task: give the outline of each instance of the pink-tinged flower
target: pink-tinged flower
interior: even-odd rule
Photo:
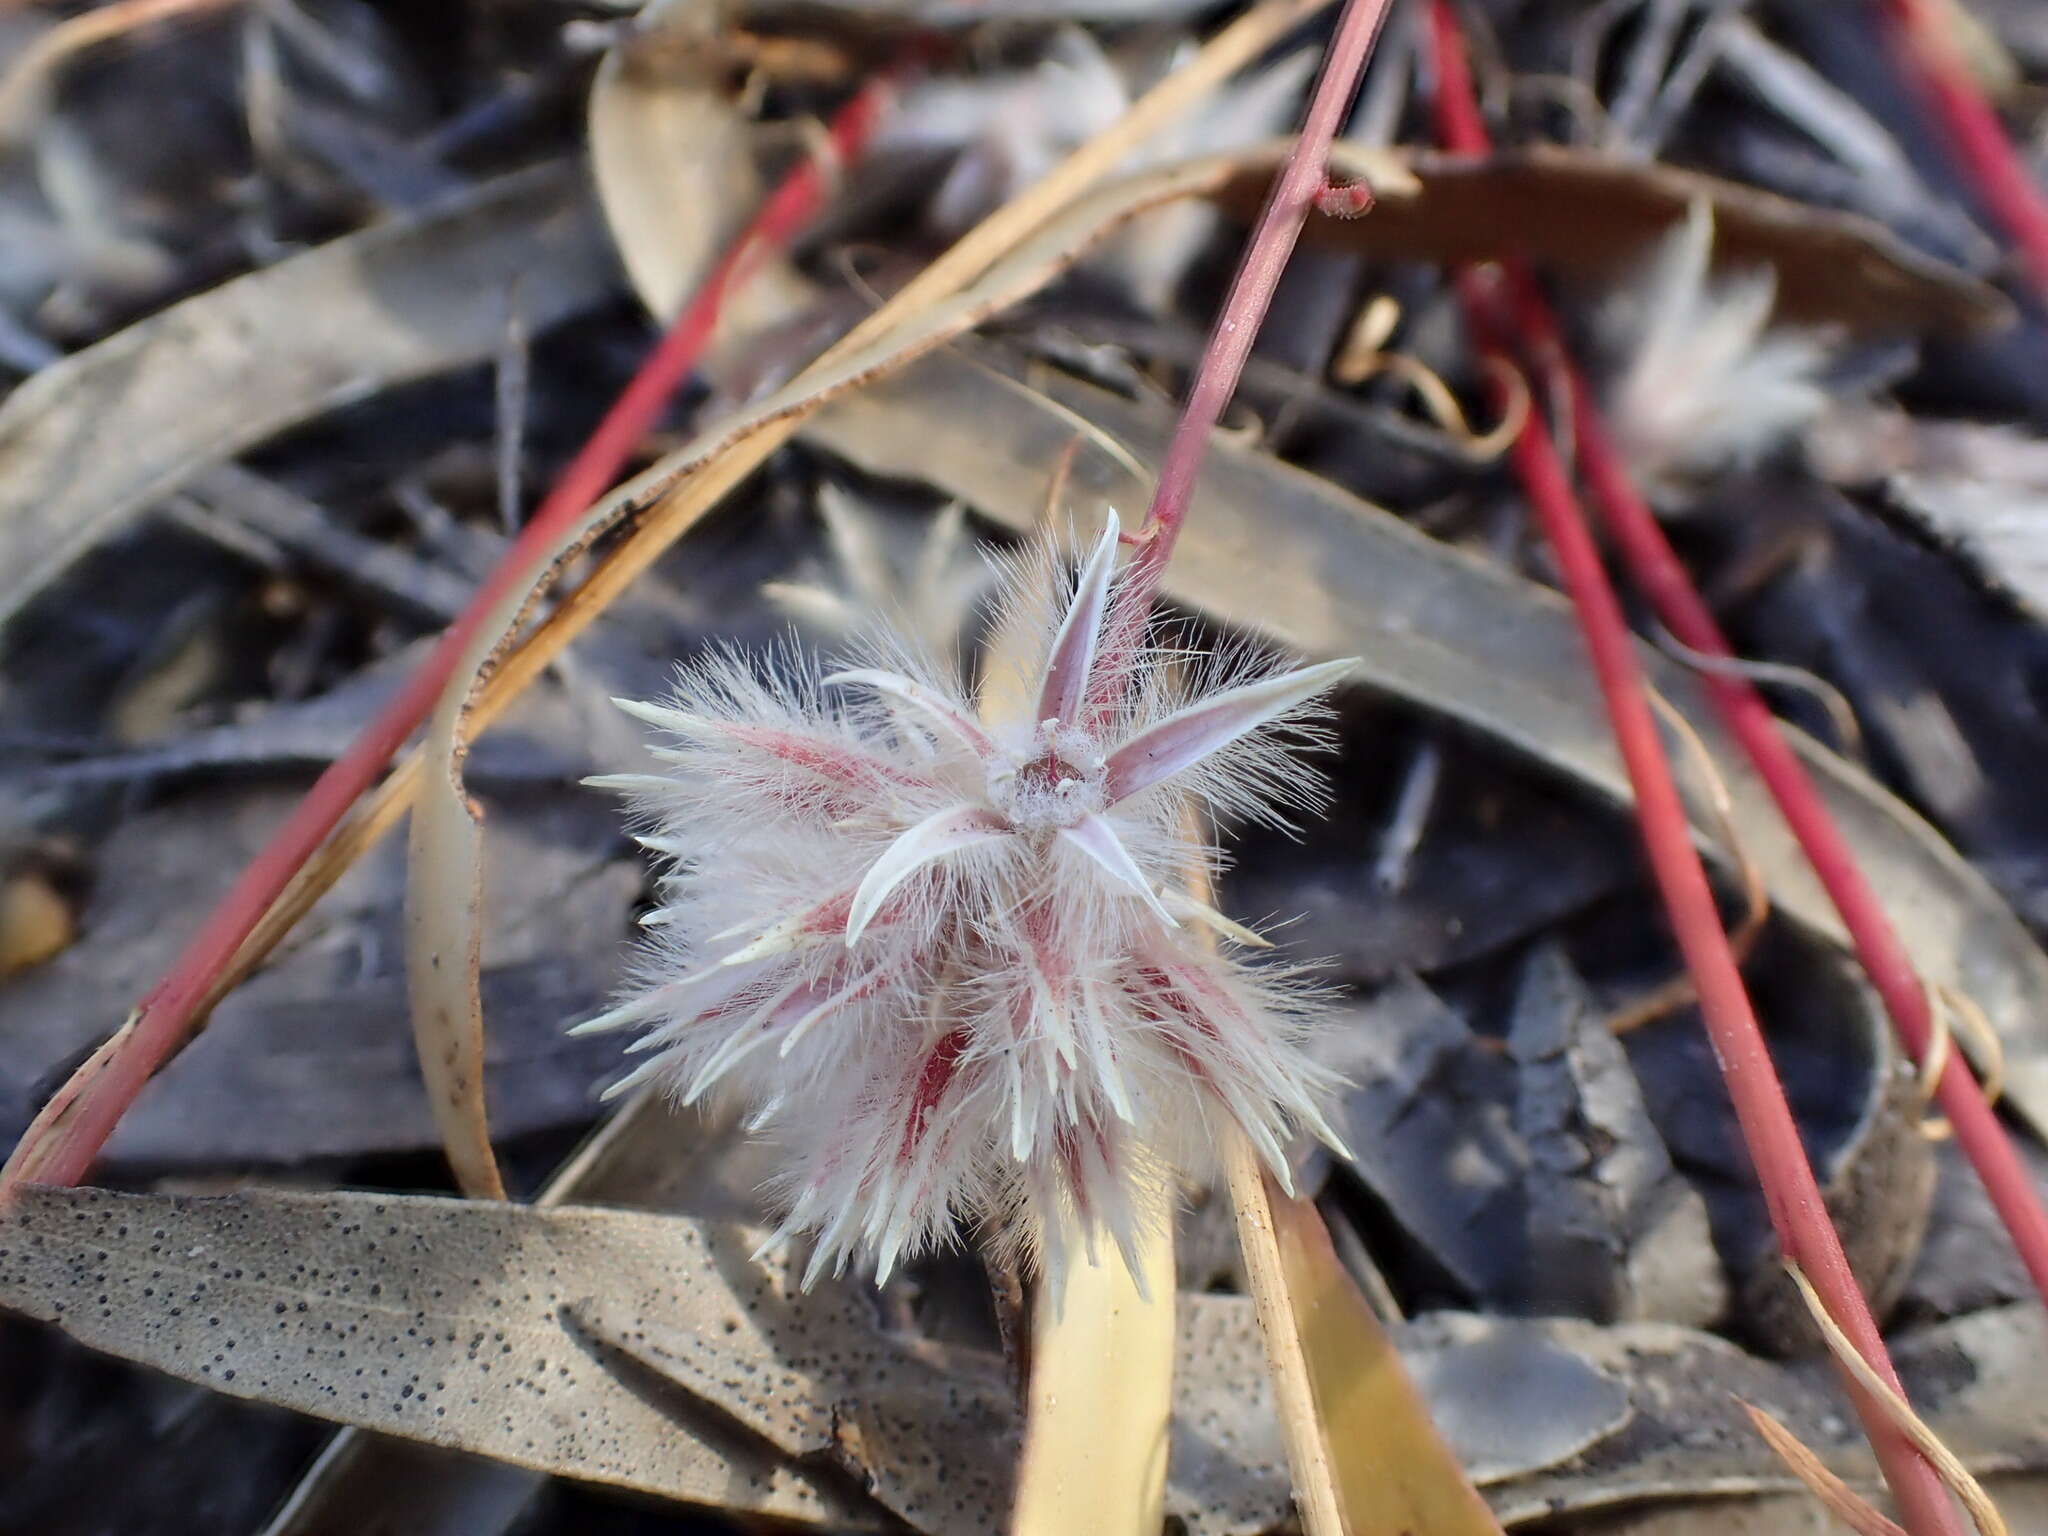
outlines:
[[[1062,1211],[1132,1253],[1136,1186],[1201,1163],[1211,1113],[1232,1116],[1284,1182],[1286,1140],[1301,1128],[1337,1144],[1317,1105],[1333,1081],[1301,1049],[1314,1012],[1293,972],[1242,963],[1231,951],[1263,941],[1185,893],[1187,871],[1218,859],[1192,832],[1196,809],[1273,821],[1318,803],[1322,784],[1288,749],[1318,741],[1316,698],[1345,675],[1346,661],[1289,670],[1156,648],[1110,656],[1103,637],[1138,632],[1115,619],[1117,534],[1113,520],[1058,604],[1066,580],[1048,552],[1010,573],[1000,627],[1034,663],[1024,679],[985,678],[979,710],[941,669],[887,646],[820,680],[789,651],[756,666],[728,652],[686,668],[669,705],[621,704],[662,733],[665,774],[596,780],[631,793],[650,848],[670,860],[634,996],[584,1029],[636,1026],[645,1062],[613,1091],[652,1079],[690,1103],[719,1088],[743,1095],[754,1126],[784,1149],[782,1240],[815,1233],[811,1277],[865,1249],[885,1275],[968,1218],[1014,1246],[1057,1241]],[[1189,668],[1208,675],[1185,689],[1173,679]]]

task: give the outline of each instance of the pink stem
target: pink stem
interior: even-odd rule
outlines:
[[[1894,1390],[1903,1390],[1828,1214],[1733,954],[1656,726],[1631,634],[1555,445],[1540,419],[1532,417],[1515,441],[1511,456],[1572,601],[1634,795],[1643,842],[1672,928],[1699,999],[1700,1009],[1783,1255],[1800,1267],[1861,1355]],[[1949,1495],[1933,1468],[1846,1370],[1842,1378],[1909,1528],[1919,1536],[1962,1536]],[[1453,151],[1484,154],[1491,146],[1469,75],[1462,32],[1449,0],[1431,0],[1431,28],[1439,137]],[[1514,320],[1493,274],[1470,268],[1459,276],[1461,296],[1485,350],[1504,359]],[[1541,362],[1558,363],[1562,352],[1540,336],[1532,338]]]
[[[1121,611],[1139,618],[1149,609],[1189,506],[1209,440],[1233,394],[1308,213],[1326,187],[1330,149],[1391,6],[1391,0],[1347,0],[1327,50],[1301,130],[1266,199],[1196,369],[1185,406],[1166,451],[1148,515],[1136,537],[1140,545],[1124,581]],[[1362,195],[1347,188],[1353,204]]]

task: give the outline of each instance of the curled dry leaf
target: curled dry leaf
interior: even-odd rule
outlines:
[[[528,327],[538,330],[600,302],[616,280],[577,168],[557,163],[487,182],[428,213],[374,226],[187,299],[33,375],[0,405],[0,623],[4,623],[71,562],[118,532],[197,472],[322,412],[393,385],[491,357],[502,342],[506,298],[516,284]]]
[[[480,816],[466,796],[461,817],[413,815],[410,826],[405,897],[407,989],[418,1055],[431,1106],[458,1189],[475,1198],[501,1200],[507,1197],[489,1136],[485,1099],[481,980],[483,931]]]
[[[1309,656],[1360,655],[1359,680],[1452,717],[1520,751],[1609,802],[1626,805],[1630,796],[1561,596],[1438,541],[1316,477],[1221,441],[1214,445],[1166,586],[1169,598]],[[966,358],[944,355],[835,405],[805,426],[811,439],[872,473],[924,481],[1012,529],[1031,526],[1042,470],[1070,441],[1076,412],[1148,463],[1156,463],[1169,426],[1157,413],[1071,379],[1043,378],[1044,396]],[[1789,732],[1859,863],[1902,913],[1901,936],[1922,975],[1970,995],[1992,1020],[2013,1065],[2012,1101],[2038,1127],[2048,1127],[2048,1074],[2026,1064],[2048,1061],[2048,1035],[2035,1001],[2048,993],[2048,959],[1988,882],[1927,824],[1863,773],[1796,732]],[[1646,675],[1700,730],[1727,785],[1743,847],[1763,872],[1775,911],[1838,950],[1847,943],[1837,915],[1778,819],[1769,796],[1719,729],[1696,679],[1681,665],[1644,647]],[[1104,505],[1141,501],[1146,489],[1117,458],[1087,448],[1077,457],[1069,501],[1084,526]],[[1729,868],[1710,810],[1698,806],[1693,820],[1702,845]]]

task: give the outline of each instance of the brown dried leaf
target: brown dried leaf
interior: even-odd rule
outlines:
[[[24,869],[0,879],[0,980],[38,965],[62,952],[72,941],[77,921],[70,903],[40,870]]]
[[[1313,216],[1304,236],[1382,258],[1456,265],[1517,255],[1574,278],[1605,283],[1631,274],[1699,198],[1713,206],[1715,264],[1736,270],[1768,265],[1776,270],[1779,313],[1789,321],[1840,325],[1858,333],[1977,332],[2009,324],[2012,308],[1992,286],[1913,250],[1872,219],[1819,209],[1746,186],[1666,165],[1553,145],[1499,153],[1478,159],[1415,151],[1403,161],[1417,183],[1413,193],[1380,194],[1370,217],[1353,220]],[[1338,145],[1331,176],[1372,180],[1376,168],[1357,148]],[[1254,205],[1264,186],[1248,176],[1229,195],[1240,209]]]

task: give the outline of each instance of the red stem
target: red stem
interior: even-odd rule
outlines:
[[[1894,1390],[1903,1390],[1831,1222],[1728,941],[1648,700],[1631,633],[1549,431],[1533,416],[1513,444],[1512,460],[1557,563],[1579,623],[1632,789],[1645,848],[1759,1183],[1782,1254],[1802,1270],[1861,1355]],[[1920,1536],[1961,1536],[1950,1498],[1935,1470],[1845,1370],[1844,1383],[1909,1528]],[[1432,0],[1430,13],[1439,137],[1453,151],[1482,154],[1492,147],[1471,84],[1459,22],[1448,0]],[[1470,268],[1459,276],[1461,294],[1484,349],[1505,359],[1512,318],[1494,275]]]
[[[165,976],[142,999],[124,1044],[88,1082],[75,1075],[39,1113],[0,1178],[0,1200],[6,1197],[38,1142],[60,1119],[59,1144],[35,1160],[38,1182],[70,1184],[83,1178],[121,1116],[150,1078],[197,1032],[199,1009],[212,985],[300,868],[377,778],[430,711],[478,626],[543,552],[616,482],[625,464],[694,368],[716,327],[723,301],[769,254],[784,247],[821,206],[834,183],[837,167],[864,148],[893,89],[887,79],[868,84],[839,109],[829,127],[830,165],[810,157],[776,188],[676,319],[463,611],[382,712],[322,774],[217,906]]]
[[[1210,438],[1235,390],[1307,215],[1327,185],[1329,151],[1391,6],[1391,0],[1347,0],[1327,50],[1300,132],[1266,199],[1196,369],[1184,408],[1163,458],[1155,494],[1137,538],[1140,547],[1128,570],[1119,609],[1140,618],[1149,608],[1187,512]],[[1354,212],[1363,212],[1362,191],[1346,188]]]
[[[2018,245],[2041,301],[2048,305],[2048,199],[1973,79],[1951,40],[1942,33],[1942,24],[1922,0],[1883,0],[1893,22],[1896,45],[1909,74],[1948,134],[1950,147],[1978,195]]]
[[[1924,1060],[1933,1034],[1928,996],[1874,890],[1860,870],[1810,776],[1755,687],[1742,676],[1708,670],[1703,680],[1722,717],[1767,787],[1843,921],[1854,949],[1913,1059]],[[1733,657],[1731,648],[1654,517],[1632,485],[1580,371],[1570,370],[1574,428],[1582,466],[1597,504],[1634,577],[1672,634],[1692,650],[1716,657]],[[2048,1301],[2048,1216],[2031,1179],[1966,1061],[1953,1052],[1936,1088],[1937,1097],[2044,1301]]]

